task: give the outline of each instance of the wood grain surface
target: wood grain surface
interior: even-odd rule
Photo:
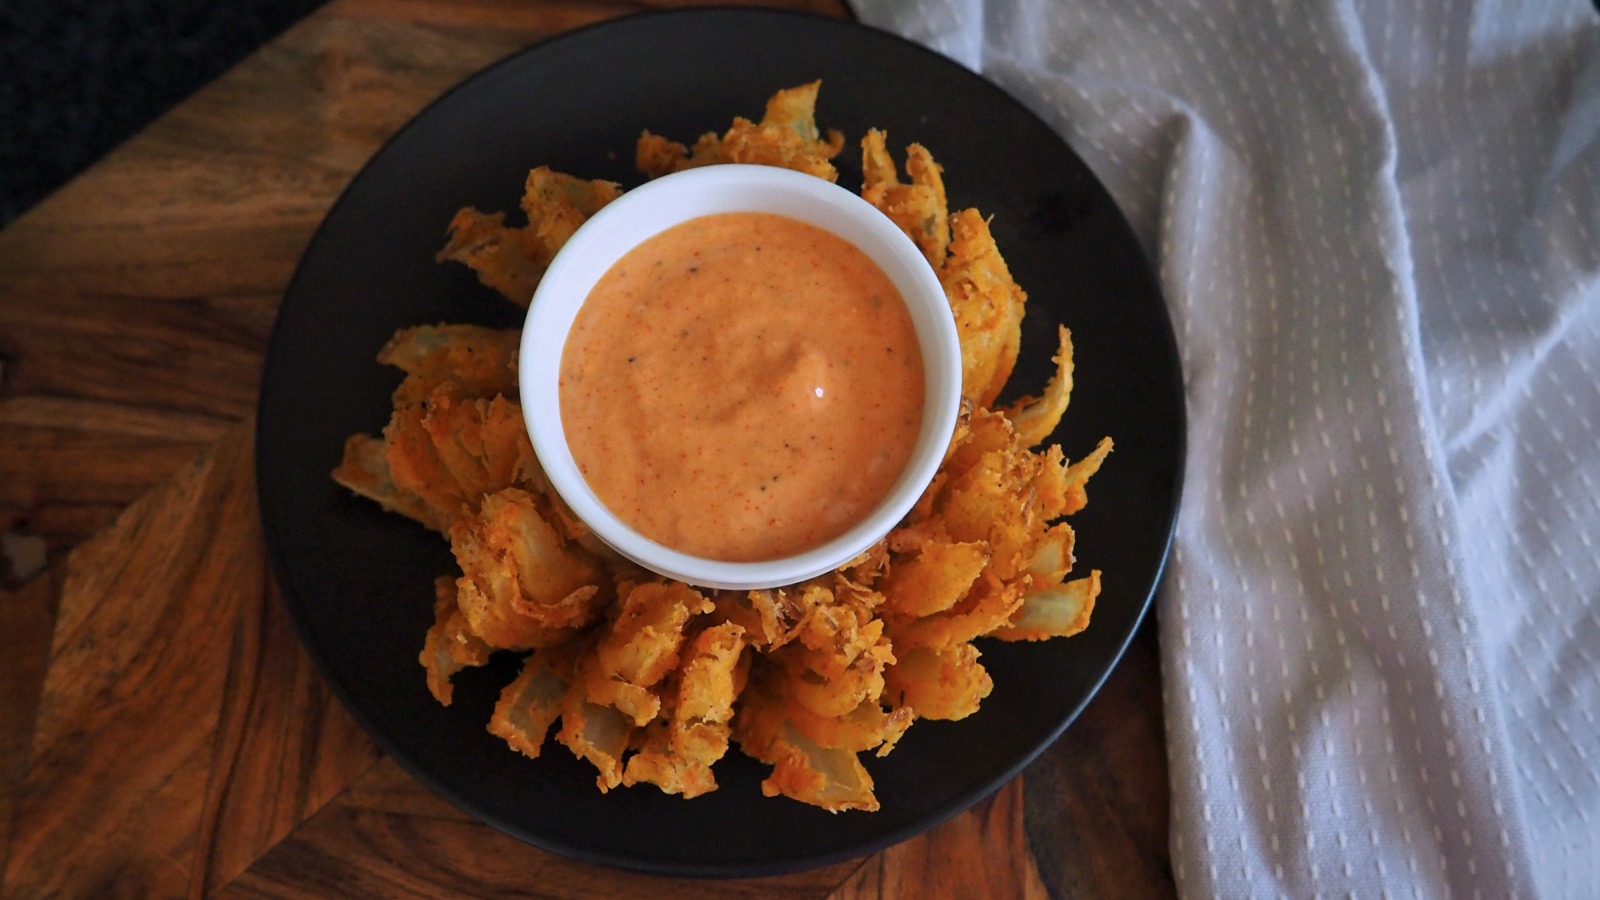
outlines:
[[[0,594],[0,896],[695,896],[699,897],[1168,896],[1174,893],[1166,853],[1167,793],[1157,652],[1149,625],[1079,722],[1019,779],[963,815],[869,859],[774,879],[704,882],[662,879],[587,866],[521,844],[453,808],[380,755],[322,683],[297,641],[266,568],[252,477],[253,414],[264,345],[295,262],[338,192],[386,138],[433,98],[487,64],[555,32],[642,9],[688,4],[555,0],[336,0],[191,98],[0,234],[0,531],[43,537],[50,567]],[[840,0],[763,3],[844,17]]]

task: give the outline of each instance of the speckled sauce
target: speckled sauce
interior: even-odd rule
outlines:
[[[786,217],[762,213],[725,213],[693,219],[657,235],[626,254],[598,282],[579,311],[564,348],[560,372],[561,417],[570,449],[590,487],[607,507],[641,534],[684,553],[725,561],[770,560],[816,547],[848,530],[886,496],[909,460],[921,423],[924,389],[923,362],[910,315],[895,286],[864,252],[830,232]]]

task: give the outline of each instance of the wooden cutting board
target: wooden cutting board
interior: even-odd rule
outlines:
[[[265,341],[295,262],[335,196],[380,144],[431,99],[487,64],[561,30],[670,2],[630,3],[601,0],[337,0],[204,89],[0,234],[0,531],[45,539],[51,566],[43,573],[0,590],[0,896],[541,896],[850,897],[1169,896],[1174,892],[1166,847],[1167,792],[1156,647],[1149,625],[1080,721],[1036,763],[994,797],[928,833],[866,859],[776,879],[703,882],[647,877],[576,863],[510,839],[437,798],[378,752],[326,689],[297,641],[269,575],[257,514],[252,460],[253,412]],[[765,4],[848,17],[842,1],[795,0]]]

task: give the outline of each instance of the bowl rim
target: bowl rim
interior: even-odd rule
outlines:
[[[628,191],[602,208],[576,231],[551,262],[531,301],[519,347],[519,378],[524,418],[536,456],[551,486],[573,512],[607,546],[653,572],[700,587],[741,590],[774,588],[792,584],[833,571],[868,550],[910,511],[938,470],[955,429],[960,403],[961,354],[955,323],[941,284],[920,249],[887,216],[859,196],[823,178],[786,169],[750,164],[719,164],[671,173]],[[770,560],[733,562],[694,556],[661,544],[633,529],[600,501],[579,471],[566,440],[559,404],[559,368],[571,324],[594,284],[620,258],[644,240],[680,223],[720,212],[766,212],[789,216],[826,229],[862,249],[896,285],[912,319],[924,366],[924,407],[919,435],[902,474],[879,505],[842,534],[806,551]]]

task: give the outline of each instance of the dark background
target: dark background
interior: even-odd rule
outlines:
[[[134,133],[325,2],[320,0],[0,0],[0,227],[11,221]]]
[[[146,125],[319,6],[320,0],[0,0],[0,227],[9,222]]]

